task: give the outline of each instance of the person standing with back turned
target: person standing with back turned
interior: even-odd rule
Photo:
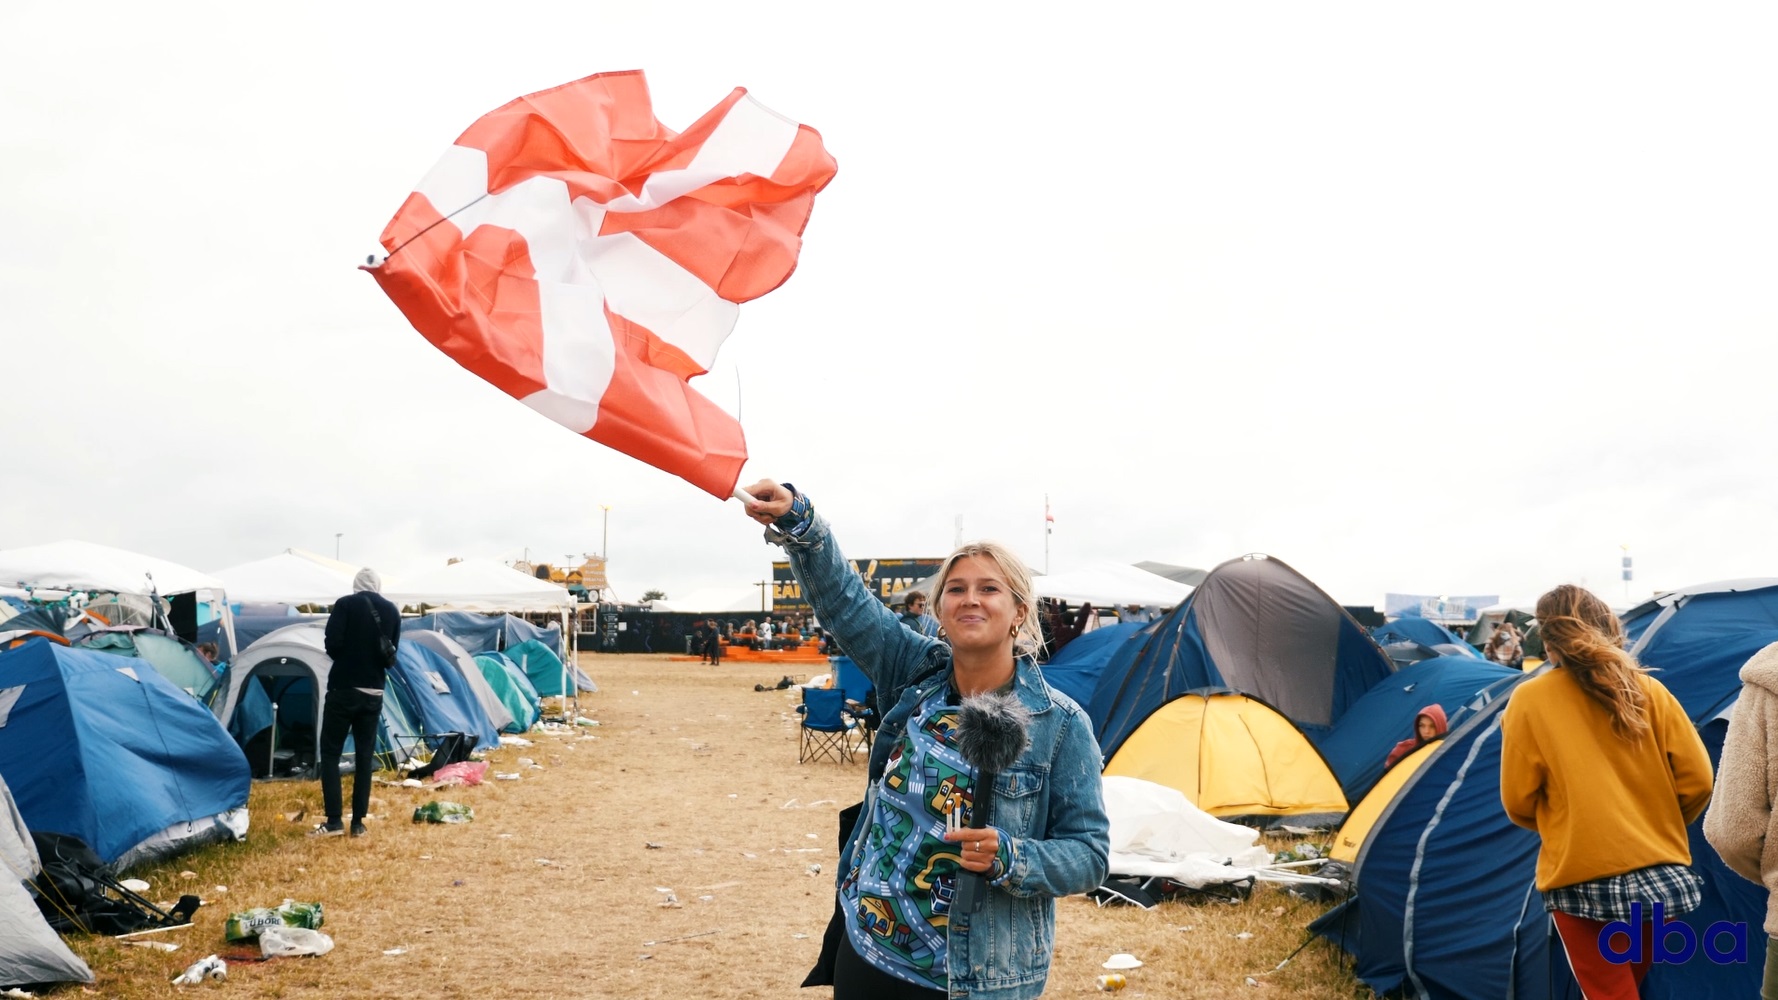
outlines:
[[[342,791],[339,765],[346,735],[351,734],[355,751],[351,837],[364,835],[363,819],[368,812],[377,735],[388,666],[392,664],[400,637],[399,609],[379,594],[381,581],[376,571],[364,567],[354,578],[354,592],[335,602],[325,628],[325,650],[332,661],[322,722],[319,767],[326,819],[311,832],[317,836],[336,836],[346,832],[342,822]]]
[[[1628,1000],[1636,997],[1652,958],[1652,904],[1661,903],[1669,919],[1698,908],[1703,879],[1692,870],[1687,827],[1706,810],[1714,784],[1704,743],[1678,700],[1625,650],[1621,623],[1601,598],[1578,586],[1565,583],[1539,598],[1535,614],[1551,668],[1518,686],[1504,712],[1500,786],[1503,805],[1510,820],[1539,834],[1541,844],[1534,878],[1586,1000]],[[1642,961],[1616,963],[1605,957],[1603,931],[1611,921],[1629,922],[1640,938]],[[1616,935],[1619,955],[1631,946]]]

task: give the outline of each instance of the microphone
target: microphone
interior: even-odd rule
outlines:
[[[1030,745],[1029,729],[1031,714],[1012,691],[984,693],[965,697],[960,704],[956,741],[958,752],[979,774],[973,789],[970,829],[982,829],[990,824],[995,777],[1012,766]],[[959,868],[952,911],[975,914],[986,900],[988,886],[985,874]]]

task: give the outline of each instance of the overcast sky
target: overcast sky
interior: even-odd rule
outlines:
[[[693,384],[744,421],[752,457],[742,477],[791,479],[817,502],[857,558],[943,555],[956,533],[1007,540],[1041,570],[1045,494],[1056,516],[1049,566],[1149,559],[1205,567],[1257,550],[1287,561],[1345,603],[1381,603],[1385,592],[1531,596],[1560,581],[1584,582],[1621,604],[1620,545],[1637,561],[1629,596],[1721,578],[1776,575],[1773,333],[1778,324],[1778,67],[1771,5],[1205,3],[1095,6],[614,3],[72,4],[12,1],[0,6],[0,414],[12,438],[0,489],[0,548],[73,537],[139,550],[208,571],[303,546],[386,572],[467,556],[556,560],[599,551],[606,503],[613,581],[630,595],[757,581],[774,555],[730,503],[564,430],[475,378],[422,340],[358,265],[416,182],[471,120],[517,96],[604,70],[645,69],[662,122],[683,129],[736,86],[821,133],[841,169],[816,204],[796,275],[746,307],[714,370]]]

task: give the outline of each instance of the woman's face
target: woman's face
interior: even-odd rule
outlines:
[[[1417,718],[1416,725],[1417,736],[1421,741],[1430,740],[1437,736],[1436,726],[1432,719],[1423,715]]]
[[[965,556],[954,564],[937,599],[937,617],[954,649],[973,649],[990,648],[1009,641],[1016,625],[1023,620],[1023,611],[1019,608],[1003,575],[994,561],[983,556]]]

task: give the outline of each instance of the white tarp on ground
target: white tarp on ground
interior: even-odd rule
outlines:
[[[358,568],[295,549],[288,549],[277,555],[215,571],[213,575],[222,581],[231,600],[242,603],[331,604],[338,598],[352,592],[352,582]]]
[[[0,986],[61,982],[94,982],[94,975],[84,962],[69,950],[58,935],[50,928],[24,884],[39,872],[39,860],[34,845],[3,778],[0,778]]]
[[[1195,888],[1228,883],[1259,876],[1259,869],[1271,863],[1271,857],[1253,829],[1221,821],[1197,808],[1177,789],[1132,777],[1106,776],[1102,780],[1105,805],[1110,821],[1110,873],[1116,875],[1167,878]]]
[[[432,608],[489,612],[506,611],[556,611],[575,607],[575,597],[563,586],[531,576],[492,559],[472,558],[443,566],[398,575],[383,587],[384,596],[401,606],[424,604]]]
[[[1130,565],[1114,563],[1099,563],[1068,571],[1034,577],[1034,585],[1038,596],[1064,600],[1072,604],[1091,603],[1104,610],[1132,605],[1172,608],[1185,601],[1195,588]]]
[[[0,550],[0,585],[11,586],[26,585],[63,590],[105,591],[130,594],[147,594],[154,590],[163,596],[201,590],[224,591],[222,580],[170,561],[76,539],[51,543]]]

